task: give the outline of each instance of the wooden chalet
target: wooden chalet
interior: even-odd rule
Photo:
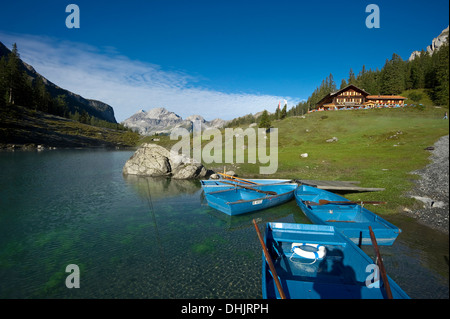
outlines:
[[[317,103],[315,109],[321,111],[326,110],[330,110],[358,108],[370,108],[392,106],[390,107],[399,106],[403,106],[406,98],[398,95],[371,95],[367,92],[353,85],[348,85],[348,86],[333,93],[328,94]]]

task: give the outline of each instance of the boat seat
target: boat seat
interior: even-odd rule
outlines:
[[[300,240],[297,238],[291,238],[283,236],[284,237],[277,237],[275,236],[273,237],[274,241],[275,241],[281,245],[283,244],[281,243],[286,243],[293,244],[291,243],[302,241],[300,242],[305,242],[313,244],[318,243],[316,244],[327,245],[340,246],[345,247],[347,243],[343,242],[339,242],[333,241],[329,239],[323,238],[322,239],[320,235],[316,235],[307,240]]]

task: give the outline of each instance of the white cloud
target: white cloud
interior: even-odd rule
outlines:
[[[86,98],[100,100],[110,105],[114,108],[116,119],[120,122],[129,117],[140,109],[148,110],[154,107],[163,107],[178,114],[184,118],[193,114],[199,114],[209,121],[216,118],[230,119],[250,113],[255,113],[267,108],[270,112],[277,106],[279,101],[287,100],[289,107],[294,105],[297,101],[289,97],[284,97],[261,94],[227,93],[204,88],[196,84],[197,78],[181,72],[165,71],[160,66],[144,62],[131,60],[117,53],[114,48],[98,48],[84,44],[58,40],[50,37],[0,33],[0,41],[10,48],[13,42],[17,43],[19,51],[23,60],[34,67],[39,73],[60,87],[67,89]]]

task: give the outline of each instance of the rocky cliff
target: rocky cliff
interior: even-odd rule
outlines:
[[[427,46],[426,51],[427,52],[431,55],[438,50],[444,44],[447,39],[449,35],[449,26],[445,29],[444,29],[438,37],[434,38],[429,46]],[[420,55],[422,51],[414,51],[409,58],[408,61],[412,61],[415,57]]]

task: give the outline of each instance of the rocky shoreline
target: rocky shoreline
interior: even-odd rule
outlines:
[[[423,203],[422,209],[404,210],[408,215],[412,216],[422,223],[432,228],[443,232],[449,234],[449,135],[441,137],[432,147],[428,148],[431,153],[430,159],[431,163],[424,168],[413,172],[421,177],[416,183],[415,187],[406,195],[412,197]]]
[[[1,150],[12,151],[18,150],[29,151],[36,151],[34,150],[41,151],[47,149],[54,150],[52,149],[57,149],[57,147],[46,147],[45,145],[41,144],[35,144],[31,143],[27,144],[6,144],[0,143],[0,152]]]

